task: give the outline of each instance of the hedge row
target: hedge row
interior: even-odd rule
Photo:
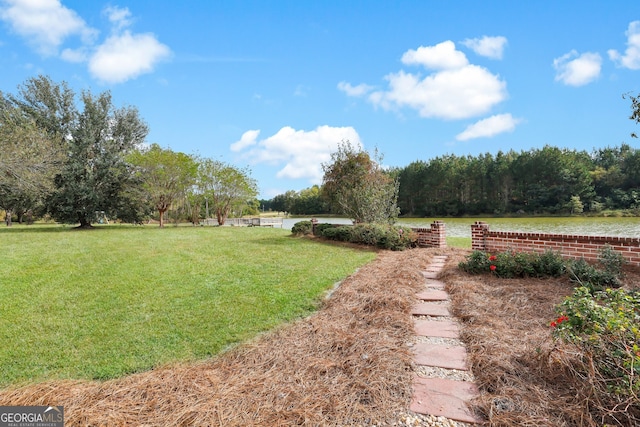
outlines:
[[[401,226],[377,224],[337,225],[324,223],[316,225],[316,235],[330,240],[347,242],[371,246],[384,249],[395,250],[403,250],[407,248],[416,246],[417,240],[417,236],[410,228]],[[295,224],[292,228],[292,233],[296,235],[309,235],[313,234],[313,226],[311,221],[302,221]]]

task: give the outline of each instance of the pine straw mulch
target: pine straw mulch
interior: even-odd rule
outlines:
[[[222,426],[258,426],[392,424],[397,415],[407,412],[411,395],[411,353],[407,344],[413,335],[413,322],[409,312],[415,301],[415,293],[425,285],[421,272],[430,263],[432,256],[451,251],[432,249],[415,249],[403,252],[380,252],[375,261],[365,266],[344,281],[316,314],[255,338],[253,342],[235,348],[215,359],[193,364],[168,366],[110,381],[53,381],[0,391],[0,405],[64,405],[66,426],[120,426],[124,425],[171,426],[201,425]]]
[[[450,258],[448,266],[441,279],[446,282],[452,301],[452,312],[462,323],[461,337],[467,348],[468,360],[482,395],[473,402],[474,409],[488,420],[486,424],[494,427],[539,426],[638,426],[640,402],[627,402],[614,409],[615,403],[602,401],[595,392],[599,378],[584,374],[593,370],[589,357],[574,347],[553,340],[549,323],[557,317],[554,308],[573,292],[573,286],[567,278],[551,279],[502,279],[489,275],[469,275],[453,267],[464,258],[465,252],[458,252],[455,257]],[[625,282],[627,287],[634,287],[640,284],[640,269],[627,267]]]

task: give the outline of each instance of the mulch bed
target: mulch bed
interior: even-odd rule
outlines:
[[[469,275],[451,266],[442,277],[452,298],[452,313],[462,321],[461,338],[467,347],[468,359],[482,395],[473,402],[475,410],[487,419],[487,425],[508,427],[523,426],[568,426],[637,426],[639,402],[635,402],[635,415],[631,414],[632,407],[618,407],[614,412],[609,402],[598,402],[593,392],[593,388],[584,372],[589,369],[588,360],[576,347],[554,340],[551,334],[550,322],[558,316],[554,308],[573,292],[574,286],[567,278],[533,279],[501,279],[491,275]],[[626,268],[626,287],[637,286],[640,278],[639,269]],[[449,260],[456,263],[464,260],[464,252]]]

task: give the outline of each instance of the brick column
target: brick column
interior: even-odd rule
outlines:
[[[486,251],[486,234],[489,230],[489,225],[485,222],[481,221],[477,221],[471,225],[472,245],[472,250]]]
[[[447,247],[446,238],[446,226],[444,222],[438,220],[431,223],[431,243],[432,247],[445,248]]]

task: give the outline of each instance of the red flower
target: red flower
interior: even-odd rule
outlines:
[[[490,262],[491,261],[494,261],[498,258],[494,255],[493,255],[489,257]]]
[[[551,322],[550,325],[552,327],[556,327],[561,324],[561,323],[569,320],[568,316],[564,315],[559,316],[556,320]]]
[[[497,267],[495,265],[491,265],[490,268],[491,271],[495,271]]]

